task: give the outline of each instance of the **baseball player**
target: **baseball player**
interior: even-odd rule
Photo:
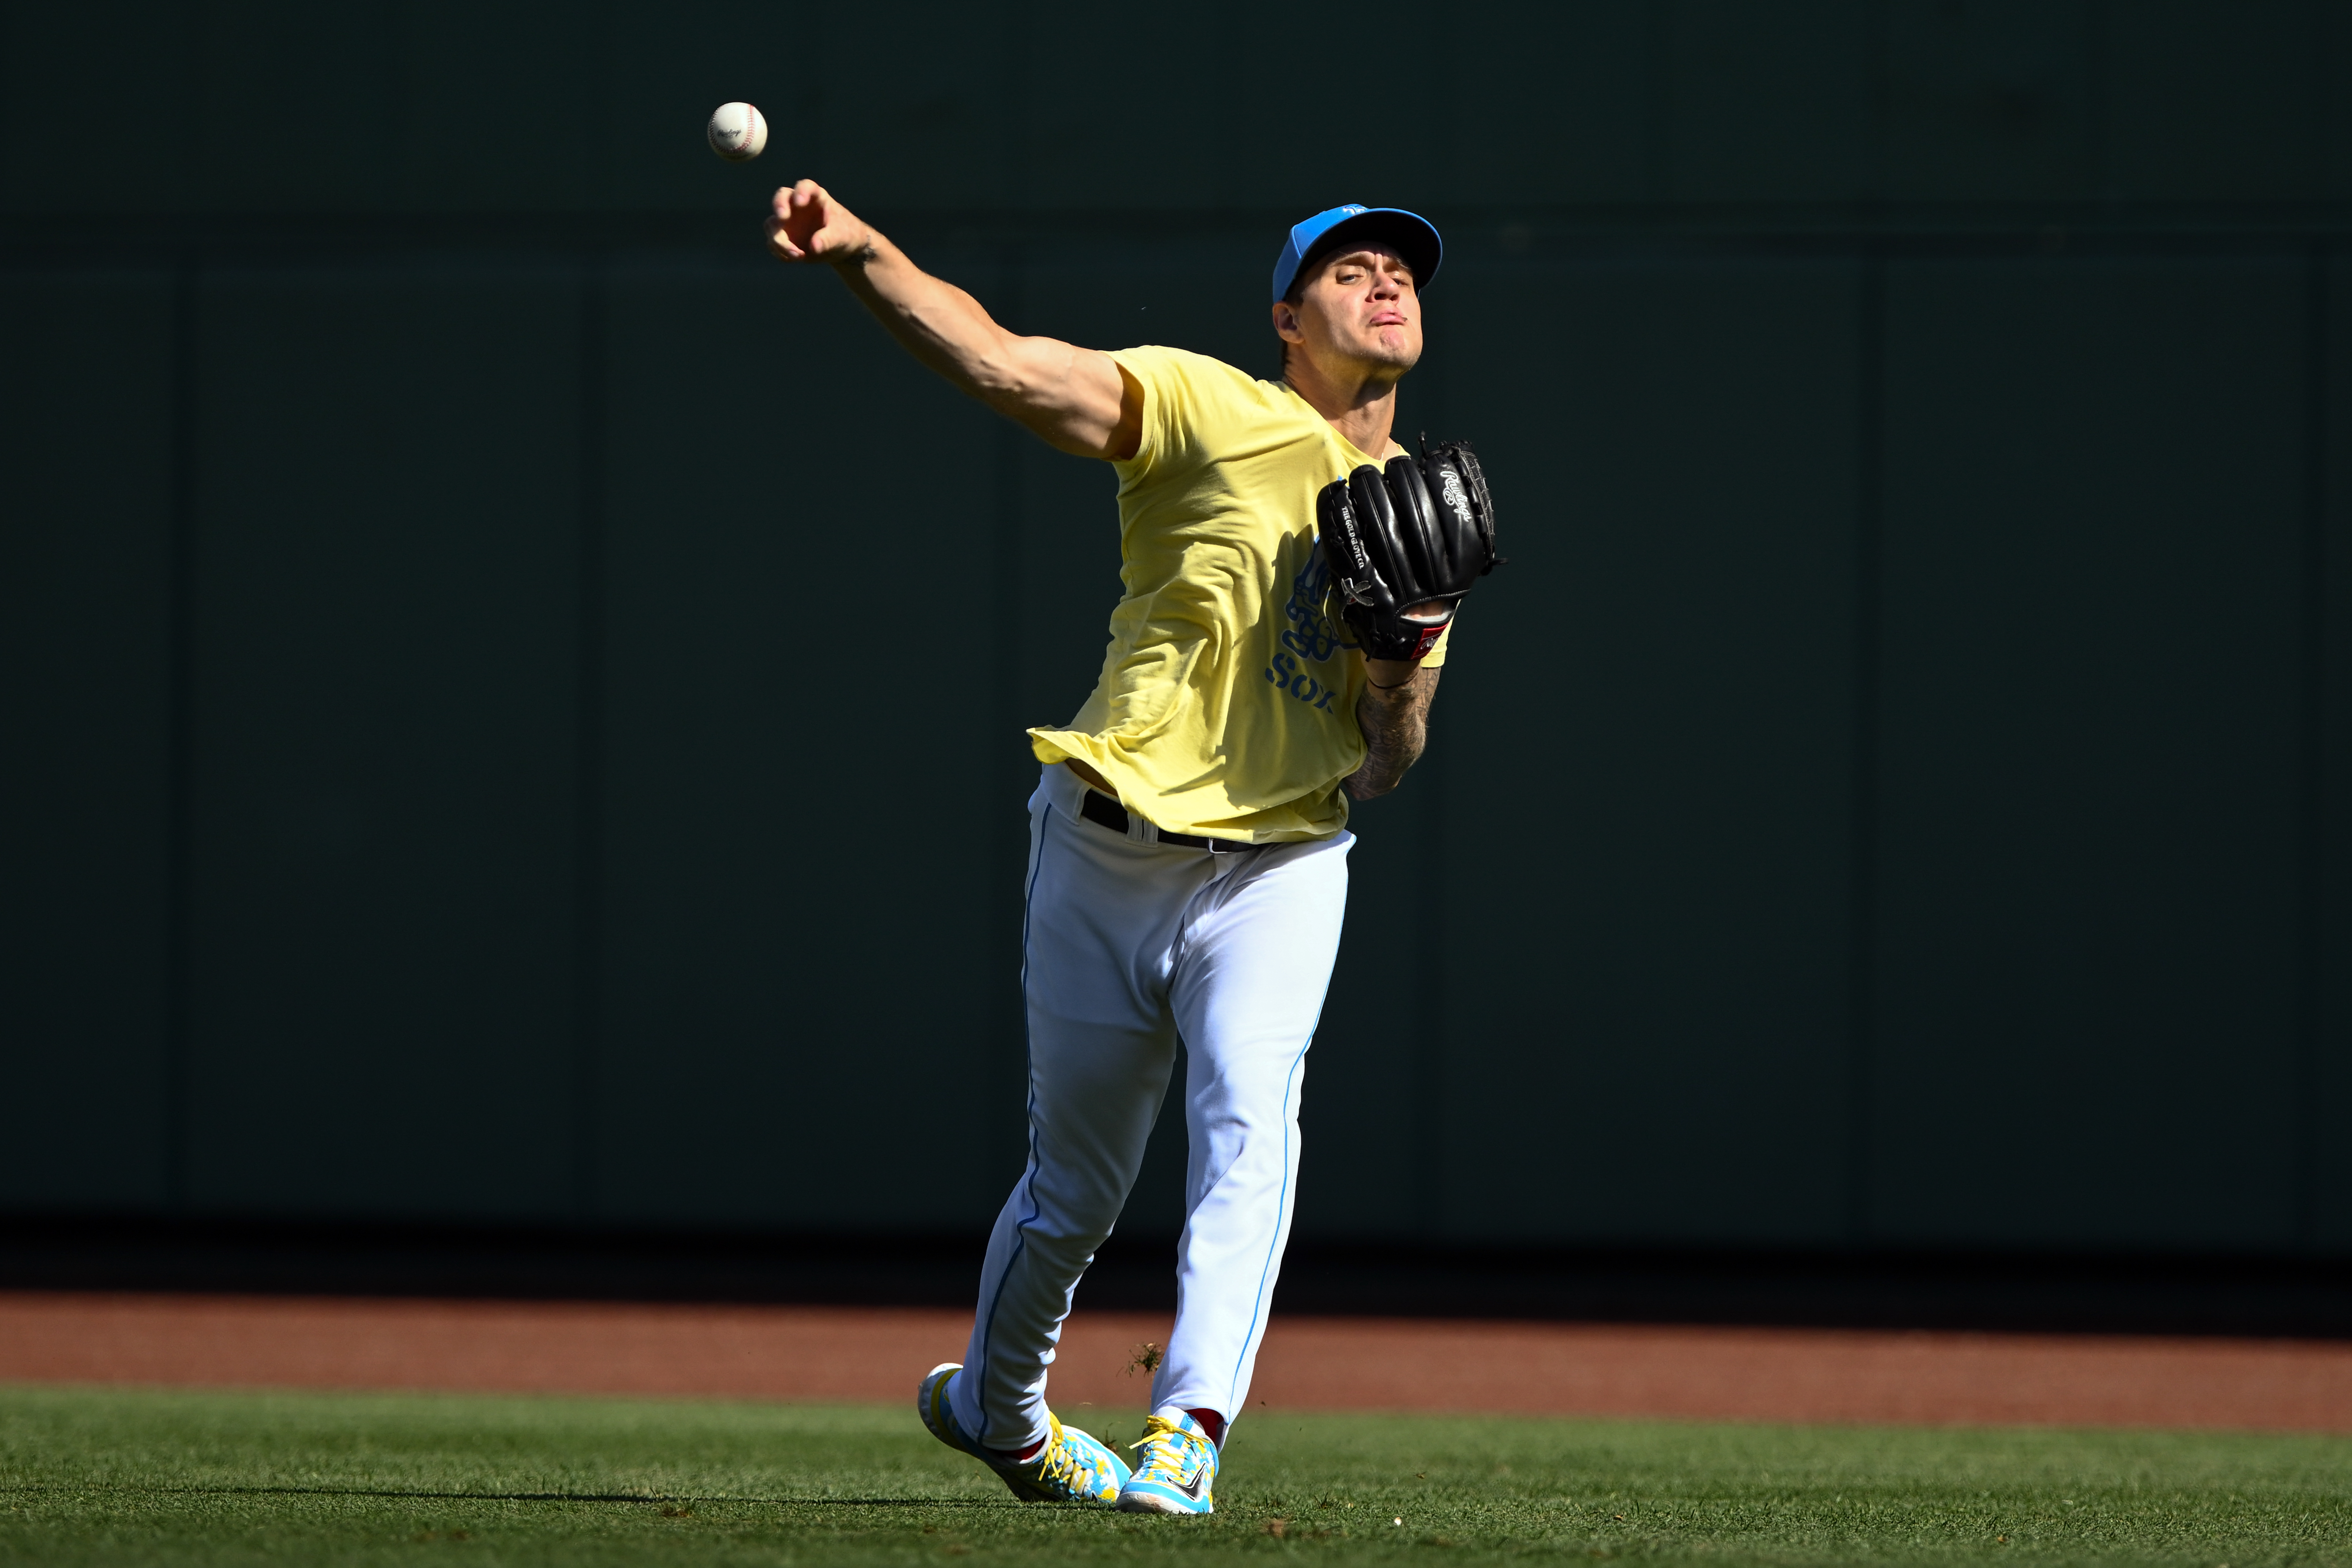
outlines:
[[[1103,353],[1006,331],[967,293],[929,274],[813,181],[777,192],[766,231],[780,259],[828,265],[909,352],[952,384],[1066,452],[1110,463],[1118,479],[1124,587],[1096,689],[1067,724],[1029,731],[1043,776],[1031,799],[1023,973],[1028,1037],[1028,1161],[991,1236],[967,1358],[921,1380],[918,1409],[932,1434],[992,1468],[1023,1499],[1113,1502],[1125,1510],[1205,1515],[1228,1426],[1244,1407],[1293,1210],[1302,1069],[1337,951],[1347,885],[1348,803],[1391,791],[1420,753],[1454,609],[1472,579],[1493,564],[1491,503],[1466,448],[1412,458],[1391,437],[1397,384],[1423,353],[1421,299],[1443,255],[1436,229],[1410,212],[1344,205],[1293,227],[1273,274],[1272,326],[1281,341],[1282,379],[1267,382],[1204,356],[1159,346]],[[1152,1386],[1152,1411],[1134,1466],[1047,1408],[1046,1378],[1076,1282],[1114,1226],[1136,1175],[1181,1040],[1188,1051],[1186,1221],[1180,1247],[1178,1318]]]

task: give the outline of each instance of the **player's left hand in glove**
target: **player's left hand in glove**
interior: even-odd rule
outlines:
[[[1501,562],[1495,546],[1493,505],[1481,468],[1466,443],[1448,443],[1431,449],[1423,438],[1422,456],[1391,458],[1382,468],[1365,465],[1325,487],[1318,498],[1320,546],[1340,600],[1339,612],[1368,658],[1415,660],[1429,653],[1475,582]]]

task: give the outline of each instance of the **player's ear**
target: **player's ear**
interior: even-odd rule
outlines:
[[[1288,342],[1302,343],[1306,341],[1306,335],[1300,323],[1297,306],[1287,300],[1276,300],[1272,307],[1273,328],[1278,337]]]

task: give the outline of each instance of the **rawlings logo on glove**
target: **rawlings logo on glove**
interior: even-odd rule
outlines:
[[[1432,449],[1423,437],[1421,457],[1394,457],[1382,468],[1366,465],[1325,487],[1318,498],[1320,545],[1343,599],[1339,612],[1368,657],[1387,659],[1419,659],[1433,647],[1475,580],[1503,561],[1496,552],[1493,506],[1482,471],[1467,443],[1448,443]]]

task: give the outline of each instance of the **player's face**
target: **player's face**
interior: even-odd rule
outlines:
[[[1343,365],[1402,374],[1416,363],[1423,349],[1421,311],[1412,272],[1397,254],[1384,247],[1371,246],[1343,251],[1322,262],[1304,289],[1294,319],[1307,353],[1335,370]]]

